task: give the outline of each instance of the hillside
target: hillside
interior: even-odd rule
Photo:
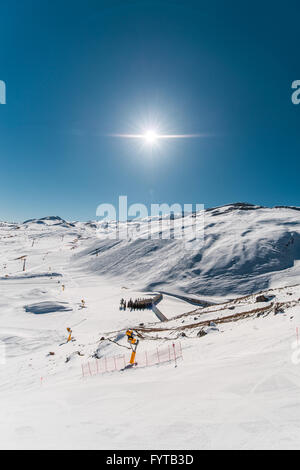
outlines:
[[[265,208],[247,205],[231,205],[209,210],[205,212],[205,244],[194,253],[182,252],[182,243],[177,240],[145,240],[119,241],[106,239],[95,222],[68,222],[58,217],[36,219],[22,223],[0,223],[0,397],[2,405],[0,412],[1,448],[124,449],[133,447],[138,449],[299,448],[299,347],[300,310],[299,235],[300,213],[297,208]],[[132,327],[140,339],[136,368],[82,376],[83,366],[95,370],[102,363],[129,355],[125,331]],[[164,295],[156,306],[162,316],[154,310],[120,310],[120,299],[151,298],[160,289]],[[173,343],[182,349],[183,357],[175,367],[174,361],[148,366],[142,365],[142,359],[172,349]],[[74,341],[67,342],[67,327],[71,328]],[[142,231],[147,221],[140,221]]]
[[[184,248],[181,240],[148,240],[140,239],[128,241],[104,239],[104,233],[108,236],[115,226],[112,222],[106,231],[97,230],[97,238],[81,241],[76,256],[76,261],[81,268],[102,275],[121,277],[137,284],[139,288],[149,290],[156,289],[168,291],[211,296],[241,294],[245,294],[276,285],[295,283],[300,274],[300,211],[296,208],[266,208],[244,204],[235,204],[207,210],[204,215],[204,242],[199,240],[195,250],[188,251]],[[142,234],[153,220],[139,220],[139,229]],[[193,217],[187,216],[187,225],[193,223]]]

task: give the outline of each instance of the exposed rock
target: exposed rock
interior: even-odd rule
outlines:
[[[270,300],[264,295],[260,295],[256,297],[256,301],[257,303],[262,302],[267,302]]]
[[[201,328],[197,334],[198,337],[202,337],[208,334],[203,330]]]
[[[280,304],[275,304],[274,309],[274,313],[277,314],[281,313],[285,313],[285,311],[282,305]]]

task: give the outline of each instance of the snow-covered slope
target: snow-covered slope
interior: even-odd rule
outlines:
[[[300,212],[294,208],[265,208],[232,205],[205,212],[205,245],[192,254],[182,253],[180,241],[143,240],[130,242],[101,239],[94,223],[68,223],[56,217],[38,219],[21,224],[0,223],[0,407],[0,448],[176,448],[180,449],[207,448],[299,448],[300,416],[299,385],[300,346],[295,333],[300,326],[300,276],[298,270]],[[128,327],[134,328],[140,337],[137,360],[142,353],[180,341],[184,357],[176,369],[173,363],[82,378],[81,365],[98,357],[110,357],[127,351],[125,332]],[[155,285],[164,288],[163,300],[156,305],[167,319],[162,323],[152,310],[119,310],[120,299],[151,296]],[[202,307],[196,304],[197,294],[215,304]],[[67,327],[71,327],[75,341],[66,343]],[[164,293],[181,293],[181,298]],[[238,298],[239,293],[249,294]]]
[[[141,288],[190,293],[212,296],[223,295],[244,294],[275,285],[282,285],[296,282],[300,274],[300,213],[297,208],[266,208],[244,204],[234,204],[204,211],[204,243],[199,239],[196,250],[186,250],[181,240],[140,239],[129,241],[104,239],[104,230],[97,231],[98,239],[88,240],[83,243],[77,253],[77,260],[81,268],[104,275],[122,277],[135,283]],[[139,221],[141,233],[145,232],[149,219]],[[114,229],[115,224],[111,223],[106,230],[108,234]],[[187,225],[193,223],[193,216],[187,216]]]

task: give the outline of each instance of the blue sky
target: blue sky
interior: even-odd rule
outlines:
[[[49,215],[59,215],[65,218],[85,220],[95,218],[97,205],[103,203],[117,203],[118,195],[127,195],[129,203],[202,203],[209,207],[237,201],[244,201],[266,205],[299,205],[300,107],[291,103],[291,83],[300,78],[299,45],[299,5],[293,1],[271,6],[271,2],[209,1],[91,0],[79,1],[11,0],[1,3],[0,28],[0,78],[7,84],[7,105],[0,105],[0,155],[1,161],[0,220],[18,220]],[[108,134],[139,132],[142,126],[152,126],[159,123],[159,131],[170,133],[206,133],[208,137],[160,142],[156,148],[142,147],[136,141],[114,138]]]

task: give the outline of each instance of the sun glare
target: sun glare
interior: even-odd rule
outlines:
[[[144,136],[146,143],[150,144],[154,144],[157,140],[158,138],[158,134],[153,130],[148,130],[144,135]]]

